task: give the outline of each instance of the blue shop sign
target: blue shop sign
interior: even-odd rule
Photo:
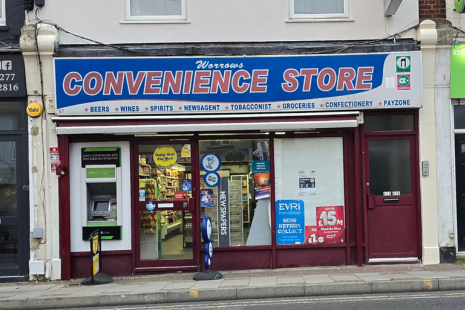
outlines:
[[[275,202],[276,214],[276,228],[277,244],[283,245],[296,244],[303,244],[305,240],[305,216],[304,201],[300,200],[279,200]]]
[[[57,114],[61,115],[72,114],[81,115],[116,114],[237,113],[246,111],[255,112],[337,110],[377,108],[402,108],[421,107],[421,69],[419,52],[400,53],[327,55],[239,57],[196,57],[86,58],[54,58]],[[409,91],[395,87],[396,75],[396,59],[398,55],[411,58],[412,70],[409,74]]]

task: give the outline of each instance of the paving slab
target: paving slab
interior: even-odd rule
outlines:
[[[233,280],[225,279],[223,282],[220,286],[221,288],[230,287],[241,287],[248,286],[250,281],[250,279],[246,278],[248,279],[231,279]]]
[[[102,294],[120,294],[129,293],[135,290],[141,286],[141,284],[137,285],[117,285],[109,288],[102,292]]]
[[[320,274],[322,275],[307,275],[303,276],[303,278],[307,284],[318,283],[334,283],[334,281],[330,276],[325,274]]]
[[[465,277],[465,270],[463,271],[440,271],[434,272],[440,275],[442,275],[446,277],[452,278],[456,278]]]
[[[343,275],[330,275],[331,279],[333,279],[334,282],[362,282],[363,280],[352,274],[347,274]]]
[[[275,277],[258,277],[256,278],[251,278],[249,283],[249,287],[262,286],[273,286],[277,285],[277,278]]]
[[[199,281],[191,287],[191,290],[194,289],[214,288],[219,288],[220,286],[224,281],[225,280],[221,279],[219,280],[213,280]]]
[[[358,273],[354,275],[365,281],[388,281],[391,279],[379,273]]]
[[[305,281],[303,277],[278,277],[277,280],[277,285],[284,285],[301,284],[305,284]]]
[[[67,288],[62,288],[57,290],[49,291],[48,290],[44,292],[41,296],[55,295],[59,294],[60,295],[70,295],[74,293],[76,293],[85,289],[85,287],[65,287]]]
[[[406,273],[415,276],[419,278],[427,279],[436,278],[447,278],[447,276],[441,275],[435,272],[427,271],[411,271]]]
[[[137,292],[142,293],[158,292],[159,291],[164,288],[172,282],[164,281],[157,282],[152,281],[150,281],[152,282],[148,282],[144,283],[134,290],[133,293]]]
[[[392,280],[416,280],[423,279],[406,273],[396,273],[394,274],[382,274],[386,277],[391,279]]]
[[[164,287],[161,291],[170,290],[185,290],[189,289],[194,285],[196,284],[196,281],[190,281],[188,282],[175,282],[171,283]]]

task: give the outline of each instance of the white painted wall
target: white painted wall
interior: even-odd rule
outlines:
[[[419,130],[420,140],[419,144],[420,162],[420,167],[422,161],[428,161],[430,167],[429,172],[429,176],[420,176],[421,210],[422,236],[422,262],[425,264],[439,264],[439,223],[438,216],[439,212],[438,201],[437,168],[437,152],[435,92],[436,74],[436,51],[437,37],[436,24],[432,21],[428,20],[421,23],[419,33],[419,40],[421,40],[422,56],[423,100],[423,108],[419,110]]]
[[[382,38],[418,23],[418,0],[403,0],[396,15],[384,18],[384,4],[382,0],[372,1],[349,0],[349,21],[337,22],[332,21],[295,23],[289,21],[289,0],[239,0],[229,1],[207,0],[187,0],[187,23],[137,23],[125,21],[125,0],[78,0],[48,0],[39,14],[40,19],[55,23],[67,30],[85,37],[106,43],[158,43],[189,42],[255,42],[278,41],[317,41],[340,40],[375,39]],[[82,44],[87,42],[62,34],[60,44],[78,43]],[[29,14],[30,22],[34,22],[35,12]],[[413,37],[414,32],[410,31],[403,37]]]
[[[450,238],[449,232],[454,230],[454,226],[455,210],[453,206],[454,197],[452,182],[455,182],[452,175],[453,163],[452,159],[454,154],[452,152],[453,146],[453,142],[451,134],[451,111],[452,107],[450,103],[450,57],[451,45],[438,45],[436,52],[435,93],[436,113],[437,160],[438,199],[439,211],[438,217],[439,223],[439,247],[454,246],[454,238]]]

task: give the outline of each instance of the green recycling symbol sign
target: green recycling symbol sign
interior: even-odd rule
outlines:
[[[400,90],[410,90],[410,76],[409,74],[406,74],[402,75],[398,75],[397,78],[397,89]]]
[[[455,7],[455,11],[459,13],[464,13],[465,11],[465,0],[454,0]]]

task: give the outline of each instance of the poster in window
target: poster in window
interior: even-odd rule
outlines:
[[[344,217],[344,210],[343,206],[321,206],[316,208],[316,212],[317,226],[305,226],[305,243],[314,244],[344,243],[345,230]]]
[[[203,189],[205,190],[201,190],[200,193],[201,207],[213,207],[214,203],[214,198],[213,189]]]

